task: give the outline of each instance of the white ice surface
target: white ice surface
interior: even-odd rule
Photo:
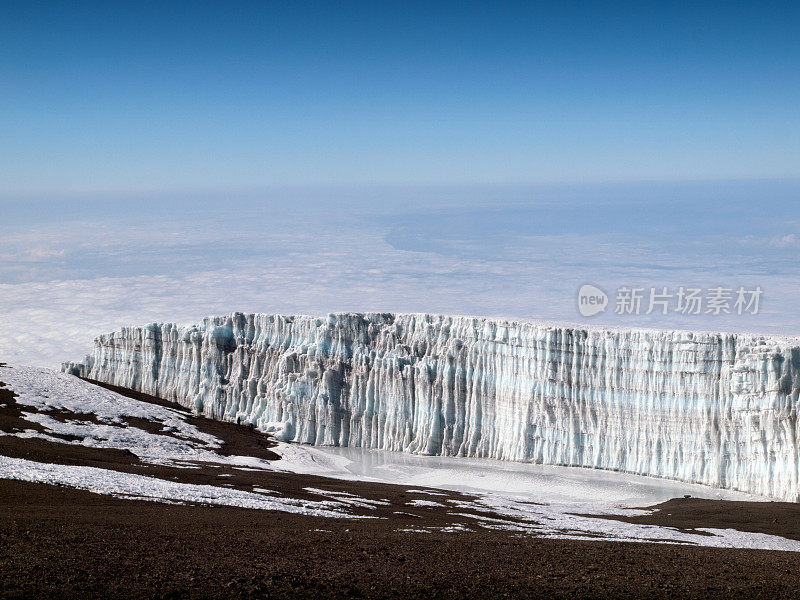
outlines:
[[[768,499],[743,493],[669,480],[664,480],[606,471],[514,463],[484,459],[415,456],[397,452],[351,448],[332,448],[282,443],[275,449],[283,458],[275,467],[299,473],[413,486],[424,486],[473,494],[474,499],[440,501],[434,504],[446,502],[456,511],[478,510],[491,511],[494,516],[482,516],[461,512],[467,526],[472,522],[486,528],[510,530],[556,538],[584,539],[588,538],[621,541],[651,541],[709,546],[800,551],[800,542],[770,535],[709,528],[699,529],[707,534],[682,532],[668,527],[633,524],[591,516],[613,515],[634,516],[649,513],[644,507],[687,494],[701,498],[733,500],[764,501]],[[424,533],[443,529],[416,527],[399,531]],[[432,506],[431,501],[416,499],[407,504],[414,507]],[[432,495],[431,491],[410,487],[407,492]]]
[[[577,505],[646,506],[689,494],[693,497],[730,500],[769,501],[766,497],[683,482],[601,470],[479,459],[411,455],[399,452],[353,448],[319,447],[279,442],[273,450],[283,458],[276,467],[300,473],[451,490],[469,493],[498,493],[524,496],[535,501],[559,502]]]

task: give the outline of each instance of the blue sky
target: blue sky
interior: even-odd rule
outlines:
[[[0,361],[53,365],[87,352],[95,334],[123,326],[154,321],[194,321],[208,315],[241,311],[312,313],[347,310],[444,312],[624,326],[739,331],[800,335],[800,59],[796,37],[800,13],[797,3],[441,3],[157,2],[67,3],[5,2],[0,11]],[[576,310],[576,290],[589,282],[613,294],[618,287],[762,286],[763,301],[759,315],[615,315],[612,310],[585,320]]]
[[[438,3],[380,2],[346,3],[269,2],[183,3],[153,2],[71,3],[5,2],[0,9],[0,86],[0,191],[15,193],[182,189],[309,185],[527,184],[531,183],[798,177],[800,173],[800,60],[796,39],[800,13],[797,3]]]

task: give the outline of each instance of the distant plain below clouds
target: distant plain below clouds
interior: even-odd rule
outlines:
[[[194,322],[205,316],[240,311],[322,314],[337,311],[439,312],[628,326],[800,334],[800,314],[795,301],[800,291],[799,182],[752,182],[709,184],[649,184],[526,189],[402,190],[303,194],[291,191],[218,198],[212,195],[101,199],[36,200],[0,199],[6,219],[0,229],[0,361],[53,367],[86,354],[95,335],[123,326],[158,321]],[[758,315],[614,315],[613,291],[622,285],[652,287],[761,286],[765,292]],[[585,320],[576,310],[576,290],[589,281],[613,296],[607,312]]]

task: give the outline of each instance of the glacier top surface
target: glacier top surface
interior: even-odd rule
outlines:
[[[265,318],[281,318],[293,320],[306,320],[336,318],[382,316],[390,316],[396,319],[412,318],[438,320],[444,319],[463,320],[472,320],[478,322],[491,322],[507,327],[529,327],[547,330],[558,329],[604,333],[616,333],[679,334],[692,335],[734,337],[749,340],[771,342],[776,344],[796,346],[800,345],[800,336],[768,334],[748,331],[729,332],[699,329],[694,330],[684,329],[669,329],[613,326],[564,321],[557,321],[517,318],[498,316],[485,316],[454,314],[386,312],[369,311],[361,312],[330,312],[324,315],[316,315],[297,313],[245,313],[234,311],[230,313],[207,316],[197,322],[171,322],[163,321],[144,324],[132,324],[121,329],[141,327],[171,325],[182,328],[189,328],[224,319],[240,316],[251,316]],[[108,335],[115,332],[108,332],[100,335]]]

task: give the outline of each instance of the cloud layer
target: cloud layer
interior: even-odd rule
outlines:
[[[205,316],[240,311],[322,314],[334,311],[440,312],[629,326],[800,334],[800,316],[795,308],[800,272],[794,228],[798,218],[791,203],[778,204],[765,218],[739,201],[729,213],[711,210],[677,211],[674,206],[630,209],[630,201],[606,204],[571,198],[561,203],[545,202],[459,206],[446,202],[378,202],[362,204],[290,202],[246,204],[230,211],[224,204],[199,203],[194,209],[166,204],[160,211],[114,210],[81,213],[75,220],[64,220],[58,212],[42,209],[1,227],[0,261],[0,361],[49,366],[84,356],[96,335],[125,325],[161,321],[193,322]],[[614,315],[612,303],[606,312],[586,320],[577,312],[577,288],[586,283],[596,284],[612,295],[619,286],[663,287],[762,286],[764,293],[759,315]]]

